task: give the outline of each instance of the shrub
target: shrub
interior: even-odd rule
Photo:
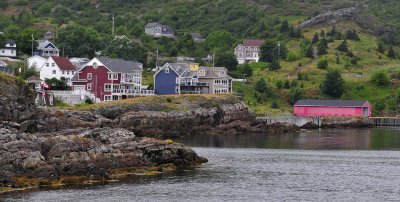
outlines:
[[[255,86],[255,90],[261,93],[262,93],[266,92],[267,88],[267,85],[264,79],[265,78],[262,78],[256,82]]]
[[[320,69],[327,69],[328,67],[328,60],[326,59],[322,59],[318,62],[317,67]]]
[[[277,70],[281,68],[279,61],[276,60],[274,61],[270,64],[269,69],[271,71]]]
[[[388,76],[385,72],[381,71],[378,71],[374,73],[371,77],[371,82],[376,85],[379,86],[383,86],[381,87],[388,86],[390,84],[390,80]]]

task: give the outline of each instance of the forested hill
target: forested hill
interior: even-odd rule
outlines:
[[[196,62],[206,64],[200,59],[215,52],[217,66],[226,66],[233,77],[247,75],[249,83],[243,84],[235,84],[234,91],[243,94],[246,102],[255,112],[263,113],[268,112],[290,112],[292,103],[301,98],[326,99],[358,99],[367,100],[373,103],[374,114],[397,114],[400,101],[400,92],[398,88],[400,76],[400,63],[399,59],[400,45],[400,5],[397,0],[231,0],[81,0],[77,1],[63,0],[1,0],[0,5],[0,35],[0,44],[9,37],[17,41],[19,58],[27,57],[31,52],[31,34],[36,39],[42,38],[44,33],[48,31],[55,33],[55,42],[64,56],[75,57],[93,57],[98,50],[103,55],[144,62],[145,68],[153,68],[155,64],[155,51],[159,49],[161,65],[177,56],[187,56],[196,58]],[[238,65],[232,50],[245,38],[264,39],[267,43],[263,45],[262,62],[242,65]],[[148,22],[159,22],[169,26],[174,30],[176,38],[172,39],[164,37],[156,39],[145,34],[144,27]],[[112,27],[113,15],[115,20],[115,35],[126,35],[132,42],[113,40]],[[206,40],[202,43],[195,43],[190,34],[198,31]],[[144,83],[151,84],[151,76],[148,72]],[[279,41],[280,51],[275,50]],[[328,72],[332,76],[324,80]],[[279,51],[278,61],[276,55]]]

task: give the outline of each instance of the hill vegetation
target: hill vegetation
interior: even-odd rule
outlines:
[[[399,91],[397,87],[397,80],[400,76],[400,62],[398,58],[400,36],[397,31],[400,27],[398,10],[400,6],[396,0],[366,0],[362,1],[340,0],[335,1],[323,0],[301,1],[279,0],[221,0],[217,1],[201,0],[161,0],[132,1],[118,0],[83,0],[79,1],[55,0],[39,0],[35,1],[21,0],[6,0],[0,2],[0,31],[5,34],[0,39],[12,38],[17,41],[20,56],[31,54],[31,34],[38,40],[47,30],[56,33],[56,43],[66,56],[94,57],[96,50],[107,56],[141,60],[149,69],[155,66],[155,50],[159,50],[162,62],[167,62],[179,55],[194,57],[198,63],[207,63],[200,59],[216,51],[216,66],[226,66],[234,77],[247,76],[248,82],[244,84],[235,83],[234,90],[244,94],[245,101],[258,113],[281,113],[290,112],[292,103],[301,98],[328,99],[367,99],[374,105],[374,114],[393,114],[398,111]],[[237,66],[232,49],[245,38],[258,38],[266,40],[263,49],[262,62]],[[358,13],[349,20],[332,23],[322,23],[308,28],[298,29],[300,23],[326,12],[351,7],[357,8]],[[150,22],[159,22],[171,26],[176,32],[177,39],[160,38],[156,39],[144,34],[144,25]],[[338,93],[329,93],[325,80],[327,73],[336,71],[343,89]],[[122,42],[112,42],[112,19],[115,15],[115,33],[133,39],[134,43]],[[188,33],[199,32],[205,37],[205,43],[195,43]]]

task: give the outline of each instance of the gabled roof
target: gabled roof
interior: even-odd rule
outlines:
[[[174,33],[173,29],[169,26],[165,25],[162,25],[162,33],[165,34],[174,34]]]
[[[14,40],[10,39],[9,38],[6,42],[6,44],[16,44],[16,42]]]
[[[243,45],[246,46],[261,46],[264,42],[264,40],[256,39],[246,39],[245,41],[244,39]]]
[[[43,41],[44,40],[38,40],[39,45],[38,45],[37,49],[40,50],[42,50],[49,47],[50,45],[51,47],[51,49],[56,49],[54,50],[59,51],[59,49],[51,42],[47,40]]]
[[[73,64],[72,64],[68,58],[64,57],[51,56],[53,57],[51,57],[57,65],[61,70],[73,70],[74,72],[75,68]]]
[[[360,107],[364,106],[367,102],[368,101],[352,100],[300,100],[296,102],[294,106],[324,106],[351,107]]]
[[[143,64],[137,61],[128,61],[121,59],[114,59],[106,57],[101,57],[97,59],[109,69],[113,72],[118,73],[131,73],[134,71],[141,71],[143,66]]]
[[[160,25],[160,23],[156,22],[152,22],[154,23],[149,23],[145,25],[145,28],[149,28],[154,27],[157,25]]]

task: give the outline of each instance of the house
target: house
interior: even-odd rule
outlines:
[[[35,68],[35,70],[40,72],[41,67],[46,63],[47,59],[47,58],[37,55],[33,56],[32,56],[28,58],[27,59],[27,64],[29,68]]]
[[[0,57],[10,57],[15,58],[17,56],[16,43],[14,40],[8,39],[5,44],[0,47]]]
[[[197,43],[201,43],[205,41],[205,40],[201,34],[197,32],[193,33],[190,33],[190,35],[191,35],[194,42]]]
[[[43,56],[43,57],[58,56],[60,51],[53,43],[48,40],[38,40],[38,45],[37,49],[34,53],[34,55]]]
[[[197,64],[191,63],[167,63],[155,73],[154,78],[155,93],[158,95],[179,94],[217,94],[232,93],[232,78],[227,74],[228,70],[223,67],[202,67]]]
[[[47,79],[55,78],[60,79],[63,77],[66,79],[66,83],[70,86],[72,86],[71,80],[74,75],[76,71],[74,66],[70,61],[69,59],[65,57],[52,56],[47,58],[46,62],[39,68],[40,72],[40,79],[44,80]]]
[[[69,59],[72,64],[74,65],[76,70],[78,70],[82,68],[86,63],[90,61],[88,58],[80,58],[74,57]]]
[[[243,64],[247,62],[257,62],[259,61],[260,51],[260,47],[264,42],[263,40],[255,39],[248,39],[244,40],[243,44],[239,44],[234,50],[234,54],[236,55],[237,60],[239,64]]]
[[[76,73],[72,81],[74,91],[79,91],[81,90],[88,91],[96,96],[100,101],[108,101],[124,99],[130,97],[150,95],[154,95],[154,91],[147,91],[142,89],[142,80],[143,64],[136,61],[127,61],[120,59],[113,59],[105,57],[98,57],[100,58],[95,58],[90,61]]]
[[[145,33],[148,35],[155,37],[163,37],[174,38],[174,32],[172,28],[166,25],[163,25],[157,22],[153,22],[155,23],[148,23],[145,27]]]
[[[371,116],[371,112],[372,108],[368,101],[348,100],[300,100],[295,103],[294,108],[294,114],[297,116],[335,116],[356,117],[367,117]]]

